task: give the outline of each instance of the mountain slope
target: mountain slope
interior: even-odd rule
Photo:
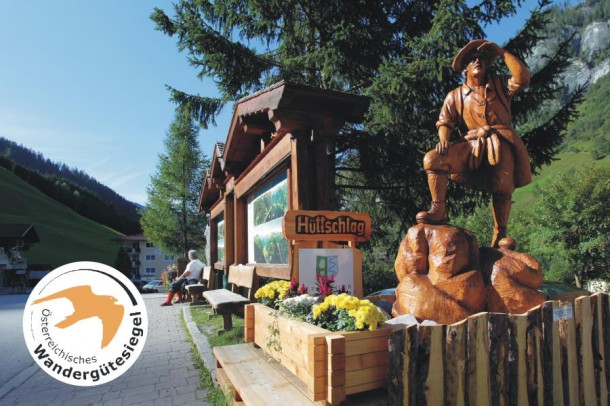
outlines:
[[[6,138],[0,136],[0,155],[15,162],[20,165],[46,175],[53,175],[66,180],[72,182],[97,196],[101,200],[111,205],[118,214],[125,217],[129,221],[138,221],[140,216],[137,212],[139,205],[129,201],[107,186],[102,184],[98,181],[77,168],[71,168],[64,164],[55,162],[47,159],[40,153],[18,144]]]
[[[47,263],[55,267],[75,261],[95,261],[113,266],[119,244],[110,239],[122,236],[118,232],[94,222],[79,215],[65,206],[48,197],[4,168],[0,168],[0,223],[30,223],[34,225],[40,238],[40,241],[22,255],[31,263]]]

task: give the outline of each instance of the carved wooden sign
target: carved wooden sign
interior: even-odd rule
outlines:
[[[283,221],[283,234],[288,240],[311,241],[352,241],[363,242],[369,240],[371,235],[371,221],[370,217],[367,213],[328,211],[316,211],[288,210],[285,215]]]

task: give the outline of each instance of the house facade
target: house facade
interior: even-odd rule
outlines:
[[[34,244],[40,241],[35,228],[32,224],[14,224],[2,223],[0,226],[0,286],[8,286],[17,282],[25,287],[26,279],[26,272],[28,265],[26,258],[22,256],[22,252],[27,250]]]
[[[160,279],[161,275],[165,270],[166,267],[174,262],[176,258],[172,255],[164,253],[160,248],[155,247],[153,243],[149,241],[143,233],[131,235],[118,239],[129,255],[131,262],[131,271],[134,276],[146,280]]]

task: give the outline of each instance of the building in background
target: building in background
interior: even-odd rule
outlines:
[[[24,291],[27,284],[27,278],[26,271],[28,267],[26,258],[22,256],[22,252],[28,250],[30,246],[40,241],[35,228],[32,224],[12,224],[4,223],[0,225],[0,287],[5,286],[19,287]]]
[[[132,273],[135,277],[150,281],[156,279],[160,279],[162,274],[167,266],[175,262],[176,258],[172,255],[166,254],[160,249],[155,247],[153,243],[148,241],[144,234],[141,233],[116,239],[121,242],[123,247],[127,252],[131,260],[131,269]]]

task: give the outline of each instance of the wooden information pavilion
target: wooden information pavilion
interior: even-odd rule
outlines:
[[[282,218],[287,210],[332,210],[334,206],[335,139],[346,122],[360,123],[369,105],[369,98],[340,92],[314,88],[282,81],[236,102],[228,135],[225,144],[216,144],[211,167],[203,182],[198,209],[210,213],[210,261],[218,273],[224,272],[233,264],[256,264],[256,275],[290,280],[292,274],[292,252],[294,241],[289,241],[282,235]]]

